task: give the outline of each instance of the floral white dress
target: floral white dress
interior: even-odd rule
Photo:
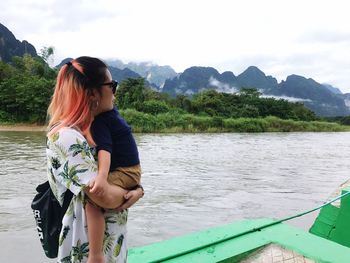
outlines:
[[[70,262],[68,263],[86,262],[88,257],[89,247],[87,231],[87,222],[85,212],[85,201],[86,196],[83,190],[88,183],[90,179],[97,175],[97,162],[95,157],[94,149],[90,148],[86,140],[80,132],[74,129],[65,127],[61,129],[47,139],[47,153],[48,179],[53,192],[57,199],[62,205],[64,194],[68,188],[74,195],[70,204],[63,218],[63,226],[60,234],[59,245],[58,258],[57,262],[62,263]],[[119,213],[107,210],[104,215],[106,224],[104,243],[104,252],[107,263],[127,262],[127,245],[126,234],[127,210]]]

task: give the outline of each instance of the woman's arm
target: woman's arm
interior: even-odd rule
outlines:
[[[128,191],[122,188],[108,183],[107,180],[110,165],[110,161],[111,157],[109,152],[101,149],[98,153],[98,173],[97,178],[93,179],[93,184],[90,183],[88,188],[85,192],[91,200],[95,202],[98,205],[104,208],[111,209],[123,207],[122,211],[127,208],[136,203],[143,194],[143,188],[141,187],[142,192],[136,189],[137,190]]]
[[[101,207],[108,209],[116,209],[117,211],[121,211],[127,209],[133,205],[144,195],[144,191],[142,187],[139,187],[134,190],[128,191],[118,186],[108,184],[108,189],[105,195],[101,196],[94,194],[90,193],[88,187],[84,190],[85,192],[91,200]]]

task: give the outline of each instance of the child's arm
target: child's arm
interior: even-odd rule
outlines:
[[[107,184],[107,179],[110,167],[111,159],[111,154],[107,151],[103,150],[99,150],[101,151],[98,151],[98,173],[96,177],[92,180],[91,181],[89,185],[90,187],[90,192],[99,195],[103,195],[105,191]]]

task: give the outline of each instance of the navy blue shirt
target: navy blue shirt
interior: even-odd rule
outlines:
[[[111,153],[111,162],[110,171],[114,170],[118,167],[127,167],[140,164],[138,151],[136,143],[131,131],[131,128],[121,116],[116,108],[109,111],[104,112],[96,116],[92,124],[91,128],[91,132],[94,140],[97,146],[97,152],[100,150],[104,150]]]

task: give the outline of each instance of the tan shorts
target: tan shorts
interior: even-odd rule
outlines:
[[[124,167],[119,167],[114,171],[110,172],[107,179],[110,184],[116,185],[121,187],[127,190],[131,190],[135,187],[140,184],[141,174],[141,166],[139,165],[134,165],[136,166]],[[105,209],[100,207],[94,202],[89,198],[87,196],[86,200],[91,204],[94,206],[99,208],[103,212],[105,212]]]
[[[119,167],[115,170],[109,173],[108,178],[108,182],[115,185],[119,186],[125,189],[130,190],[140,184],[141,176],[141,166],[139,165],[134,165],[136,166],[124,167]]]

